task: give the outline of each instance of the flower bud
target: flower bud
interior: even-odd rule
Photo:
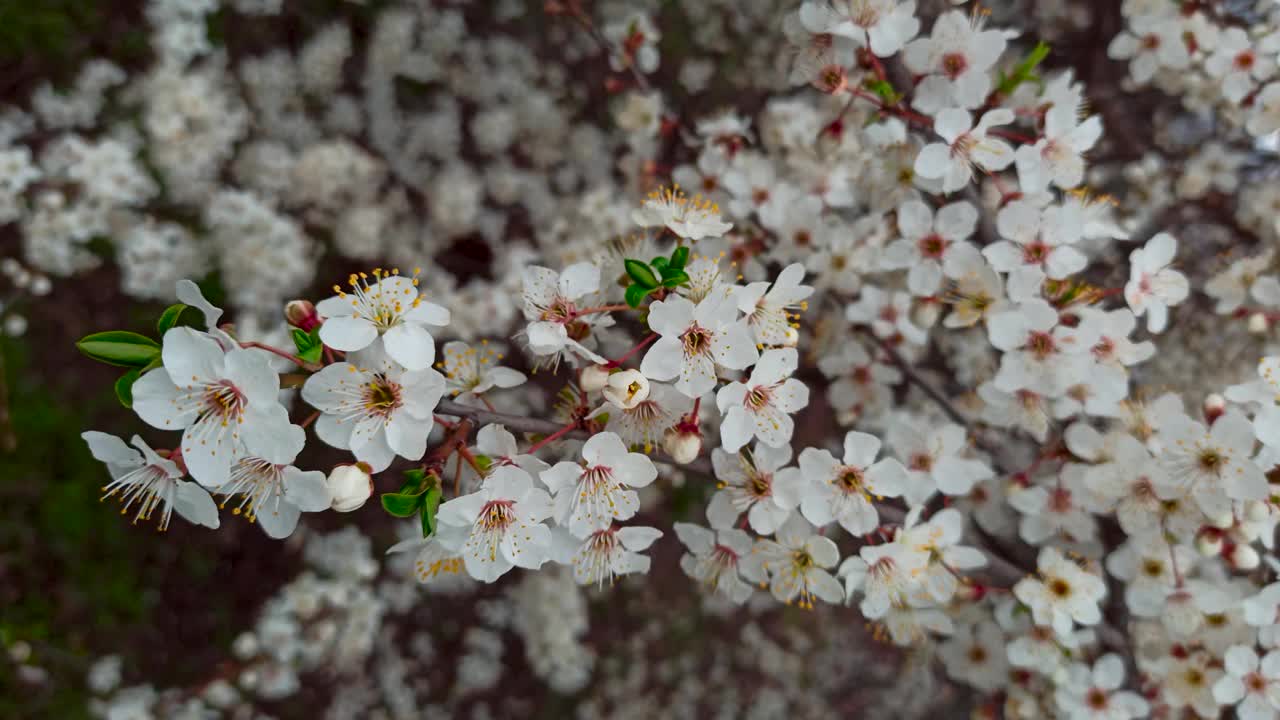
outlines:
[[[361,508],[373,493],[373,484],[369,467],[362,462],[351,465],[342,465],[334,468],[327,478],[327,483],[331,496],[331,508],[338,512],[349,512]]]
[[[1220,533],[1214,532],[1202,532],[1197,537],[1195,543],[1196,550],[1203,556],[1208,557],[1212,557],[1221,553],[1224,545],[1223,540]]]
[[[1263,313],[1258,312],[1249,316],[1248,321],[1247,328],[1250,333],[1257,334],[1265,334],[1269,328],[1269,323],[1266,317]]]
[[[610,375],[607,383],[603,390],[604,397],[611,403],[623,409],[632,409],[647,399],[651,390],[647,378],[637,370],[626,370],[621,372]]]
[[[285,305],[285,317],[289,324],[306,332],[310,331],[321,323],[315,306],[307,300],[293,300]]]
[[[604,388],[608,382],[610,377],[610,370],[602,365],[592,365],[585,368],[580,372],[579,383],[582,389],[587,392],[593,392],[598,391]]]
[[[1235,569],[1247,571],[1252,570],[1258,567],[1260,563],[1260,555],[1249,545],[1241,544],[1235,546],[1228,558],[1229,561]]]
[[[1224,414],[1226,409],[1226,399],[1221,395],[1216,393],[1212,393],[1207,396],[1203,402],[1203,412],[1207,421],[1211,424]]]
[[[786,336],[783,345],[786,347],[797,347],[799,344],[800,337],[797,329],[793,327],[788,327],[786,331]]]
[[[1269,504],[1265,501],[1252,500],[1245,504],[1245,513],[1248,521],[1255,523],[1263,523],[1269,519],[1271,513]]]
[[[1235,518],[1233,513],[1228,510],[1213,516],[1207,516],[1208,524],[1212,527],[1225,530],[1231,528],[1235,523]]]
[[[697,433],[673,427],[665,430],[663,445],[665,451],[679,464],[687,464],[697,458],[702,448],[702,438]]]

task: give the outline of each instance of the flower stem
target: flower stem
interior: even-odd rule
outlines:
[[[623,355],[617,359],[609,361],[607,364],[608,367],[613,368],[620,367],[621,364],[654,341],[660,336],[656,333],[651,333],[650,335],[629,350]]]
[[[240,342],[241,348],[255,348],[264,350],[290,361],[304,369],[313,372],[321,369],[319,365],[308,362],[299,357],[278,348],[255,341]]]
[[[536,443],[527,450],[527,453],[531,454],[535,452],[550,443],[562,437],[577,428],[578,423],[574,422],[566,425]]]

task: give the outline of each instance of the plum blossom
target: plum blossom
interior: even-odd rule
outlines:
[[[133,386],[133,408],[146,423],[164,430],[184,430],[181,446],[183,462],[194,479],[207,487],[225,486],[232,466],[241,456],[250,455],[287,463],[302,443],[302,429],[290,423],[286,409],[278,403],[279,378],[259,352],[237,348],[227,351],[210,336],[185,327],[175,327],[166,332],[162,348],[163,367],[146,372]]]
[[[1125,300],[1136,316],[1147,315],[1147,327],[1151,333],[1161,333],[1168,324],[1168,308],[1185,301],[1189,294],[1189,283],[1184,275],[1170,267],[1176,253],[1177,241],[1167,233],[1159,233],[1142,248],[1133,251],[1130,256],[1131,270],[1130,279],[1124,289]]]
[[[832,604],[839,604],[845,595],[839,583],[829,572],[839,561],[839,552],[835,543],[829,538],[813,533],[812,527],[800,515],[794,515],[776,532],[776,540],[761,540],[755,547],[756,558],[770,578],[769,587],[774,597],[787,604],[796,603],[800,608],[812,609],[814,597]]]
[[[889,57],[903,48],[904,44],[918,33],[920,24],[916,16],[916,0],[809,0],[800,7],[799,16],[805,28],[815,34],[834,36],[852,41],[853,49],[867,47],[878,57]]]
[[[320,329],[320,338],[328,347],[345,352],[361,351],[380,338],[387,354],[407,369],[420,370],[431,366],[435,359],[435,342],[427,326],[443,327],[450,322],[449,309],[425,300],[419,289],[418,270],[412,278],[401,276],[395,268],[389,273],[377,268],[370,273],[375,280],[370,284],[366,273],[354,273],[348,279],[349,291],[336,284],[333,288],[337,295],[317,303],[316,310],[326,317]]]
[[[791,461],[792,452],[789,444],[775,448],[758,442],[750,453],[742,452],[730,453],[720,447],[712,451],[711,458],[716,477],[722,485],[712,496],[707,508],[707,517],[713,528],[729,528],[734,526],[743,512],[747,513],[749,526],[760,535],[771,535],[788,518],[799,503],[799,491],[804,482],[798,470],[784,467]]]
[[[741,561],[752,553],[753,542],[746,532],[734,528],[711,530],[692,523],[676,522],[674,526],[675,533],[688,550],[681,558],[681,567],[688,576],[702,583],[718,594],[723,595],[736,604],[743,604],[753,592],[751,584],[762,579],[752,571],[750,564]]]
[[[552,513],[552,501],[546,491],[534,486],[532,476],[516,466],[504,466],[495,470],[484,482],[479,491],[450,500],[439,506],[437,517],[440,524],[468,530],[465,535],[452,534],[455,547],[449,548],[461,554],[467,573],[481,582],[493,582],[514,567],[537,569],[550,558],[551,530],[544,522]]]
[[[926,179],[941,179],[943,192],[955,192],[967,186],[973,180],[973,168],[977,166],[988,173],[1005,169],[1014,162],[1014,150],[1007,142],[989,136],[989,131],[995,126],[1009,124],[1016,117],[1011,110],[1000,108],[985,112],[975,127],[971,113],[964,109],[951,107],[937,112],[934,129],[944,142],[929,144],[921,150],[915,161],[914,171]]]
[[[732,224],[721,221],[719,205],[699,195],[689,198],[677,185],[670,188],[661,188],[650,193],[640,208],[632,213],[632,220],[642,227],[664,227],[682,238],[692,241],[722,236],[732,228]]]
[[[813,287],[800,284],[804,274],[804,266],[794,262],[783,269],[772,283],[766,281],[751,283],[736,290],[736,301],[739,310],[744,313],[757,343],[768,345],[793,344],[796,335],[789,311],[804,307],[803,301],[813,293]]]
[[[160,513],[157,528],[162,531],[167,529],[173,512],[193,523],[216,529],[220,524],[217,507],[207,491],[197,484],[183,480],[184,474],[172,460],[160,456],[141,438],[135,435],[131,439],[132,448],[116,436],[96,431],[86,431],[81,436],[88,445],[94,458],[106,464],[112,479],[103,489],[103,498],[119,496],[123,515],[137,506],[134,521],[151,519],[156,512]]]
[[[978,254],[976,248],[966,242],[977,226],[978,213],[971,203],[965,202],[951,203],[940,208],[935,216],[928,206],[918,201],[909,201],[899,206],[897,215],[898,227],[902,237],[887,247],[883,257],[884,267],[891,269],[908,269],[907,286],[916,296],[933,296],[941,288],[944,277],[960,277]]]
[[[871,498],[900,496],[905,488],[907,472],[900,462],[891,458],[875,461],[882,443],[875,436],[851,430],[845,437],[843,458],[839,461],[826,449],[805,448],[799,456],[800,470],[807,484],[803,487],[800,508],[806,519],[820,527],[835,521],[851,534],[858,535],[869,533],[879,525],[879,517]]]
[[[792,377],[798,365],[798,353],[793,347],[764,351],[747,381],[727,384],[718,391],[716,398],[717,407],[724,417],[721,427],[721,439],[726,452],[735,453],[754,438],[769,446],[780,447],[790,442],[794,427],[791,415],[808,405],[809,388],[801,381]]]
[[[737,370],[745,369],[757,361],[759,354],[745,321],[739,319],[736,305],[728,298],[707,297],[696,305],[685,298],[677,296],[651,303],[649,310],[649,323],[652,330],[661,336],[647,352],[639,369],[649,379],[664,381],[675,379],[674,387],[689,398],[701,397],[716,386],[716,366]]]
[[[639,509],[638,494],[632,489],[649,485],[657,476],[657,469],[645,454],[629,452],[616,433],[603,432],[592,436],[582,447],[583,463],[564,461],[541,473],[541,478],[555,496],[555,521],[583,540],[593,532],[608,529],[615,520],[629,520]]]
[[[604,529],[594,531],[581,540],[564,530],[553,533],[553,559],[572,566],[575,581],[580,585],[603,585],[622,575],[647,573],[650,567],[650,558],[640,553],[648,549],[664,533],[652,527],[629,526],[625,527],[610,526]]]
[[[568,267],[561,273],[536,265],[523,268],[523,312],[528,324],[526,334],[531,351],[536,355],[558,357],[565,351],[599,364],[606,363],[605,359],[581,343],[590,336],[593,326],[607,327],[613,322],[603,313],[580,314],[579,301],[598,292],[600,287],[600,268],[593,263],[578,263]]]
[[[1083,569],[1075,562],[1065,557],[1056,547],[1044,547],[1040,552],[1037,562],[1038,576],[1022,578],[1015,586],[1013,591],[1018,600],[1030,608],[1035,622],[1040,625],[1051,625],[1058,636],[1067,636],[1075,623],[1092,626],[1102,620],[1098,603],[1106,595],[1106,587],[1101,578]]]
[[[462,341],[452,341],[444,345],[443,352],[444,358],[438,365],[445,375],[447,390],[452,397],[461,399],[474,398],[494,388],[513,388],[524,383],[528,379],[522,372],[494,364],[503,358],[489,347],[486,341],[479,350]]]
[[[431,368],[413,371],[402,368],[384,353],[368,352],[350,356],[350,361],[331,364],[307,379],[302,391],[302,398],[322,413],[315,423],[315,432],[320,439],[333,447],[351,451],[359,461],[368,463],[376,473],[386,469],[396,455],[411,460],[419,460],[425,454],[427,438],[434,424],[433,413],[445,391],[446,382],[443,376]]]
[[[938,16],[929,37],[917,39],[906,45],[902,58],[905,65],[914,75],[924,76],[917,88],[913,105],[926,113],[934,113],[948,107],[976,108],[982,105],[991,91],[991,69],[1003,52],[1007,42],[1003,31],[982,29],[984,16],[978,13],[967,15],[957,9]]]

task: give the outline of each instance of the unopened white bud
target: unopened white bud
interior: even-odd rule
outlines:
[[[1254,523],[1261,523],[1267,521],[1271,516],[1270,506],[1267,502],[1255,500],[1245,503],[1245,513],[1248,520]]]
[[[330,492],[332,509],[338,512],[349,512],[361,508],[373,493],[373,483],[369,468],[362,463],[343,465],[334,468],[327,478],[327,484]]]
[[[663,448],[677,463],[686,464],[697,458],[702,448],[702,440],[700,436],[694,433],[681,431],[676,428],[669,428],[664,434]]]
[[[941,313],[941,309],[939,303],[928,302],[923,303],[918,303],[912,312],[912,320],[917,326],[927,328],[932,327],[937,321]]]
[[[1221,395],[1217,393],[1212,393],[1207,396],[1203,402],[1203,409],[1206,416],[1213,417],[1219,416],[1226,411],[1226,399]]]
[[[1221,536],[1216,533],[1202,533],[1196,538],[1195,545],[1196,549],[1202,556],[1209,557],[1217,556],[1222,552],[1223,546],[1223,542]]]
[[[1229,560],[1234,567],[1239,570],[1252,570],[1258,567],[1260,563],[1260,555],[1249,545],[1242,544],[1235,546],[1230,555]]]
[[[1231,528],[1235,523],[1235,518],[1233,513],[1229,510],[1207,517],[1208,524],[1215,528],[1224,529]]]
[[[587,392],[594,392],[603,389],[609,381],[610,373],[609,369],[600,365],[592,365],[583,369],[580,374],[579,383],[582,389]]]
[[[1250,333],[1257,334],[1265,334],[1269,328],[1269,323],[1265,315],[1259,312],[1249,316],[1248,321],[1247,328]]]
[[[603,395],[609,402],[623,409],[632,409],[647,399],[650,392],[650,386],[646,377],[637,370],[626,370],[608,376],[608,380],[603,389]]]

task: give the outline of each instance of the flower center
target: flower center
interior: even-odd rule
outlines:
[[[699,326],[695,325],[687,330],[681,337],[686,357],[693,357],[708,353],[711,345],[711,333],[707,330]]]
[[[748,487],[750,493],[754,496],[758,498],[768,497],[771,493],[771,484],[772,478],[771,474],[763,474],[757,473],[750,475]]]
[[[1062,578],[1052,578],[1047,584],[1048,589],[1053,596],[1062,599],[1070,597],[1072,593],[1072,588],[1069,582]]]
[[[375,375],[373,379],[366,385],[363,399],[365,409],[371,414],[388,417],[402,405],[402,394],[400,385],[391,381],[382,375]]]
[[[749,391],[744,401],[744,405],[751,410],[758,411],[768,406],[771,395],[770,388],[763,386],[757,386]]]
[[[929,259],[940,259],[943,255],[947,245],[946,241],[939,235],[935,233],[926,236],[918,241],[918,248],[922,256]]]
[[[1092,688],[1087,694],[1086,699],[1087,703],[1092,709],[1101,711],[1106,709],[1108,705],[1108,697],[1105,692],[1097,688]]]
[[[847,493],[860,493],[864,491],[865,481],[864,473],[861,469],[852,467],[843,467],[837,474],[835,480],[837,487]]]
[[[1038,358],[1042,360],[1054,352],[1055,348],[1054,338],[1051,334],[1044,332],[1033,332],[1029,334],[1026,349]]]
[[[917,453],[912,455],[909,461],[909,467],[911,470],[927,472],[930,471],[933,465],[933,457],[926,453]]]
[[[941,60],[941,66],[944,73],[950,78],[954,80],[967,69],[967,59],[962,53],[946,53]]]
[[[1197,459],[1200,466],[1205,472],[1215,472],[1226,462],[1226,458],[1216,449],[1212,448],[1207,448],[1200,451]]]
[[[206,386],[203,397],[203,401],[205,408],[205,413],[220,418],[223,426],[227,426],[230,419],[235,418],[238,423],[246,403],[246,399],[242,392],[227,379]]]

